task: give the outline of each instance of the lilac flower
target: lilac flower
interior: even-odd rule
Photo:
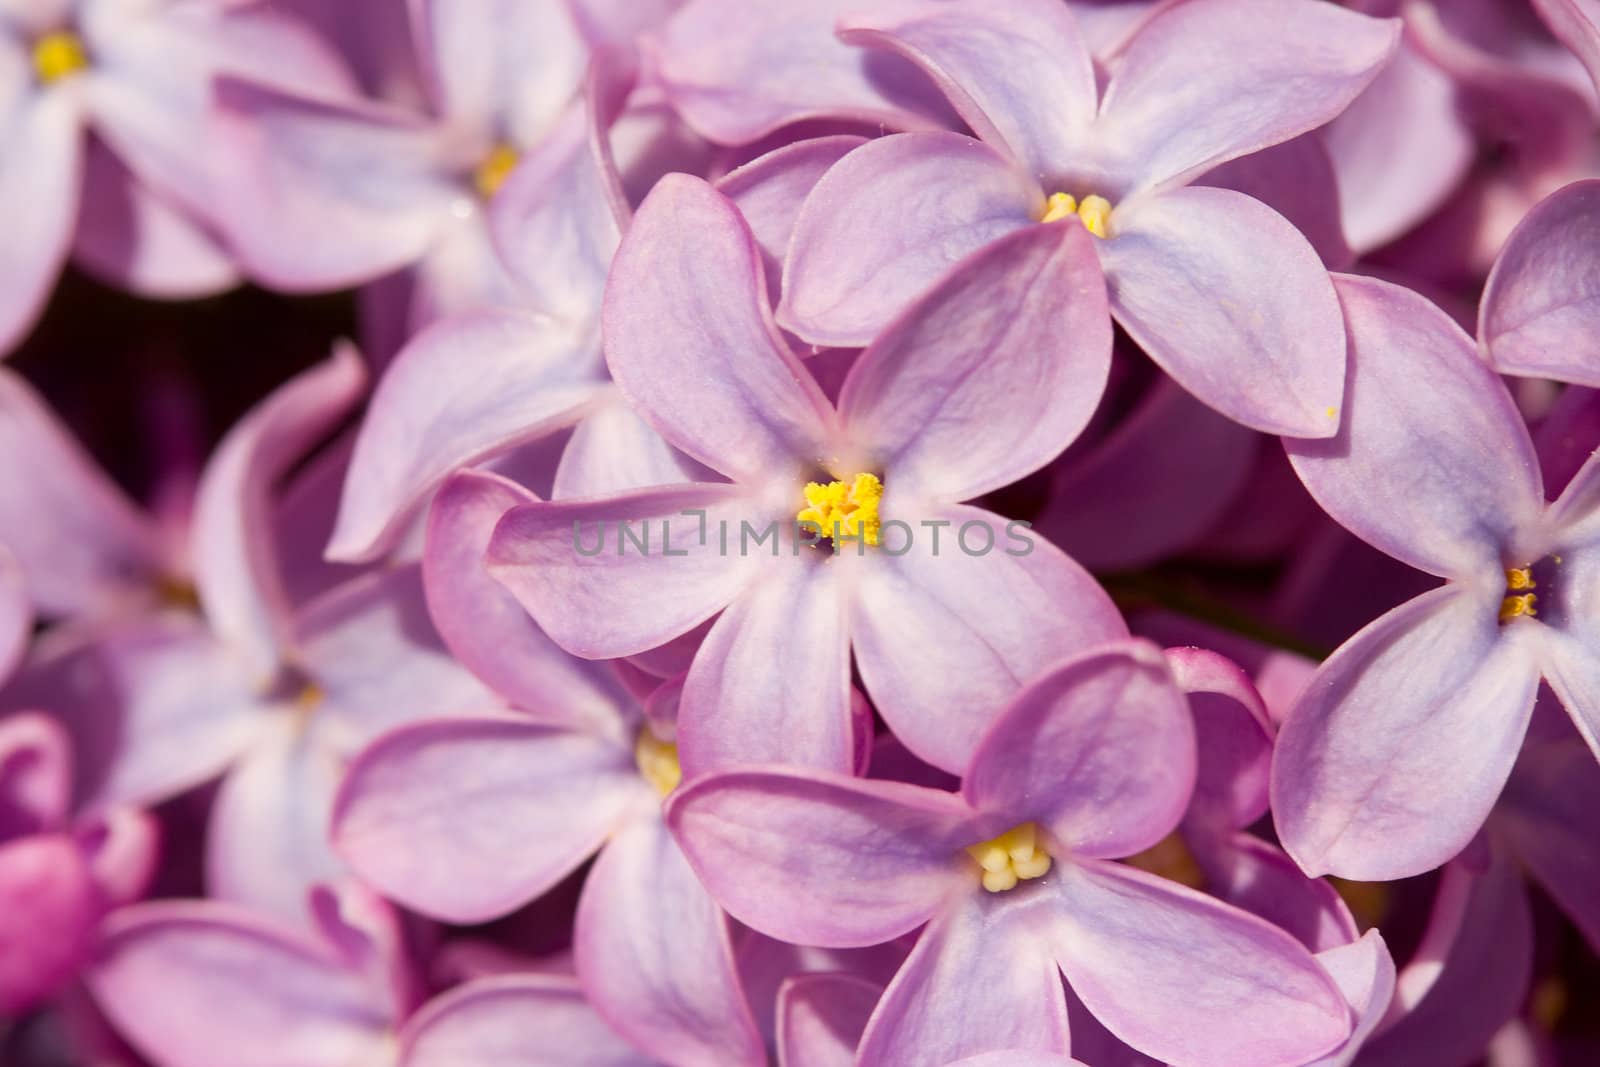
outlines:
[[[605,312],[607,360],[618,386],[646,422],[678,449],[732,480],[644,488],[622,496],[526,505],[507,514],[489,547],[491,568],[558,644],[579,655],[608,659],[646,651],[694,629],[717,613],[685,681],[679,739],[688,774],[727,761],[782,760],[848,771],[854,764],[849,708],[851,649],[876,708],[913,752],[940,767],[959,768],[990,714],[1027,677],[1064,652],[1125,634],[1119,615],[1093,580],[1058,550],[981,509],[957,503],[1014,481],[1052,458],[1078,433],[1097,400],[1109,360],[1109,327],[1087,233],[1064,224],[1020,232],[980,253],[898,320],[850,369],[836,411],[772,325],[759,250],[734,204],[698,179],[671,174],[643,205],[612,268]],[[623,552],[621,522],[660,534],[653,552]],[[835,552],[803,543],[797,521],[835,539]],[[575,531],[603,544],[580,553]],[[997,305],[995,284],[1015,297]]]
[[[69,253],[89,271],[146,296],[171,297],[205,295],[236,283],[236,270],[215,229],[212,159],[194,148],[209,137],[211,79],[217,72],[318,86],[340,84],[332,57],[302,25],[262,7],[240,10],[217,4],[142,3],[135,0],[6,0],[0,7],[0,187],[6,247],[0,255],[0,355],[12,348],[31,329]]]
[[[70,743],[64,731],[51,718],[34,712],[0,718],[0,1016],[18,1014],[61,989],[89,958],[98,921],[111,908],[140,897],[155,871],[157,831],[153,821],[139,811],[121,807],[91,818],[74,819],[71,812],[72,780]]]
[[[1306,871],[1367,879],[1395,878],[1432,869],[1460,851],[1483,823],[1513,766],[1541,678],[1550,684],[1591,746],[1600,749],[1600,696],[1595,693],[1597,638],[1588,601],[1594,539],[1593,457],[1554,503],[1547,506],[1532,442],[1503,384],[1476,355],[1471,340],[1440,311],[1413,293],[1373,279],[1337,278],[1351,340],[1346,422],[1337,438],[1324,442],[1286,441],[1292,463],[1319,505],[1354,533],[1404,563],[1447,579],[1446,584],[1397,607],[1355,635],[1321,666],[1283,727],[1273,766],[1273,808],[1283,844]]]
[[[1305,133],[1334,117],[1370,82],[1394,48],[1399,25],[1299,0],[1207,0],[1168,6],[1140,26],[1116,59],[1102,93],[1093,62],[1068,9],[1054,0],[1015,4],[903,3],[841,21],[844,38],[898,52],[925,67],[980,139],[944,132],[911,133],[881,139],[851,154],[819,183],[799,217],[787,260],[779,321],[808,341],[834,345],[863,345],[957,259],[1006,235],[1045,221],[1076,217],[1093,235],[1116,319],[1159,364],[1202,400],[1240,422],[1270,432],[1325,438],[1337,429],[1343,342],[1336,302],[1315,252],[1284,218],[1254,198],[1230,190],[1189,184],[1219,165]],[[1220,66],[1210,58],[1221,54],[1249,59]]]
[[[464,661],[479,667],[526,714],[475,715],[415,723],[382,736],[354,762],[341,790],[331,825],[337,850],[358,874],[389,896],[425,914],[455,922],[477,922],[503,914],[548,890],[598,852],[579,901],[574,933],[575,963],[590,999],[619,1032],[663,1062],[762,1065],[766,1060],[736,973],[726,918],[701,887],[662,823],[661,802],[680,779],[667,693],[650,698],[644,711],[622,691],[609,666],[571,658],[551,644],[482,568],[481,554],[499,516],[531,497],[503,478],[469,472],[455,476],[441,492],[431,519],[426,561],[429,593],[440,627]]]
[[[1595,83],[1596,90],[1600,93],[1600,7],[1592,0],[1532,0],[1534,7],[1544,19],[1553,33],[1579,58]]]
[[[1004,1048],[1066,1052],[1066,1018],[1058,967],[1082,1002],[1118,1037],[1144,1052],[1176,1065],[1300,1063],[1337,1046],[1350,1031],[1349,1009],[1329,977],[1294,938],[1267,923],[1179,885],[1109,861],[1154,845],[1178,824],[1196,777],[1194,729],[1189,710],[1158,648],[1136,641],[1085,653],[1054,668],[1027,687],[994,723],[976,750],[959,793],[771,767],[713,772],[688,784],[668,802],[668,821],[709,890],[736,918],[775,937],[820,945],[870,944],[928,925],[866,1026],[859,1064],[942,1064],[960,1056]]]

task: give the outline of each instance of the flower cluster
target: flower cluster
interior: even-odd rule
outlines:
[[[0,0],[0,468],[0,1063],[118,1067],[1515,1067],[1599,1062],[1600,868],[1600,177],[1600,2],[1547,0]]]

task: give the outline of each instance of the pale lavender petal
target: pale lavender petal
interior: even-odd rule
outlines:
[[[5,204],[2,226],[7,236],[0,254],[0,354],[14,348],[30,331],[54,287],[71,242],[78,205],[81,180],[83,136],[78,107],[70,92],[33,92],[24,54],[8,41],[0,45],[0,87],[7,91],[0,98],[0,204]],[[22,82],[19,94],[12,96],[12,81]]]
[[[1396,979],[1395,963],[1378,929],[1371,929],[1358,940],[1318,953],[1317,959],[1339,987],[1356,1017],[1355,1027],[1343,1047],[1333,1054],[1313,1062],[1309,1067],[1343,1067],[1355,1061],[1372,1032],[1383,1019],[1394,994]]]
[[[1508,777],[1532,710],[1539,674],[1532,650],[1497,621],[1500,593],[1488,597],[1448,585],[1401,605],[1366,627],[1321,666],[1282,726],[1272,767],[1272,805],[1280,838],[1302,868],[1313,875],[1331,872],[1359,880],[1390,880],[1431,870],[1459,852],[1479,829]]]
[[[515,312],[481,310],[438,323],[404,347],[379,382],[357,438],[328,555],[352,562],[374,558],[396,543],[419,503],[449,474],[576,422],[604,382],[593,326]]]
[[[1011,1049],[1066,1054],[1069,1045],[1067,1007],[1048,938],[1040,936],[1041,912],[1052,903],[1040,893],[1018,890],[1000,895],[981,892],[974,890],[955,899],[923,929],[908,959],[885,991],[867,1025],[858,1054],[858,1067],[937,1067],[977,1053]]]
[[[1230,189],[1251,196],[1278,212],[1303,234],[1325,264],[1334,269],[1345,269],[1355,257],[1347,243],[1343,230],[1338,195],[1338,183],[1329,154],[1322,137],[1313,132],[1233,160],[1204,174],[1198,184]]]
[[[971,499],[1020,479],[1058,456],[1081,432],[1099,403],[1110,370],[1112,336],[1103,278],[1088,230],[1071,220],[1052,225],[1031,227],[993,242],[968,258],[893,322],[854,363],[841,390],[838,410],[848,439],[904,498],[924,497],[953,501]]]
[[[1112,238],[1098,243],[1114,316],[1150,356],[1197,397],[1229,417],[1266,433],[1327,438],[1337,430],[1343,382],[1345,337],[1336,296],[1317,253],[1286,219],[1259,201],[1231,190],[1194,186],[1134,201],[1112,214]]]
[[[819,559],[811,549],[802,550],[806,558],[797,559],[778,533],[767,539],[779,557],[762,559],[763,575],[716,620],[699,649],[685,681],[678,721],[678,740],[683,770],[689,776],[738,764],[779,763],[849,772],[856,762],[851,715],[848,603],[850,580],[841,560]]]
[[[1059,903],[1048,931],[1054,954],[1072,989],[1102,1024],[1133,1047],[1165,1061],[1203,1067],[1261,1067],[1310,1059],[1337,1048],[1351,1031],[1350,1012],[1337,987],[1302,945],[1274,926],[1187,888],[1121,865],[1089,861],[1058,864],[1049,884]]]
[[[1127,635],[1124,622],[1104,591],[1076,563],[1020,523],[1008,523],[981,509],[963,506],[913,508],[900,521],[914,525],[912,534],[885,528],[880,545],[858,570],[850,626],[857,663],[869,695],[896,735],[919,757],[954,774],[963,772],[983,731],[1023,684],[1065,656]],[[890,480],[881,513],[887,521],[896,519],[894,485]]]
[[[855,1056],[861,1035],[882,991],[876,983],[848,973],[798,974],[785,980],[778,991],[776,1024],[779,1067],[855,1067]]]
[[[550,888],[594,852],[634,806],[654,799],[634,766],[631,751],[609,741],[509,714],[422,722],[393,731],[376,741],[352,764],[336,802],[331,832],[337,852],[362,878],[399,903],[423,913],[456,922],[475,922],[505,914]]]
[[[676,173],[662,178],[642,205],[614,261],[606,294],[604,322],[606,357],[614,379],[645,420],[674,446],[729,477],[762,481],[795,472],[827,452],[835,421],[831,406],[776,329],[767,300],[759,247],[734,204],[700,179]],[[693,391],[681,388],[686,380],[698,383]]]
[[[614,495],[643,487],[716,480],[717,476],[707,468],[676,450],[640,417],[615,388],[605,390],[586,409],[582,420],[575,426],[562,451],[551,492],[553,500]]]
[[[1479,309],[1479,341],[1493,366],[1501,372],[1600,387],[1600,251],[1600,179],[1575,182],[1539,203],[1524,216],[1503,247],[1488,280]]]
[[[195,584],[209,623],[221,641],[233,648],[258,682],[264,685],[274,677],[288,639],[289,607],[271,537],[273,512],[272,495],[279,481],[350,412],[367,385],[367,373],[359,354],[347,345],[340,345],[330,358],[279,387],[232,428],[208,461],[196,492],[192,549]]]
[[[1027,686],[999,716],[978,747],[962,785],[963,794],[977,811],[1037,822],[1076,857],[1122,857],[1153,846],[1175,828],[1186,810],[1195,779],[1195,731],[1190,709],[1159,648],[1148,642],[1134,639],[1085,653],[1053,668]]]
[[[1501,555],[1514,531],[1526,525],[1544,509],[1537,459],[1523,422],[1503,384],[1478,357],[1470,340],[1442,311],[1414,292],[1374,279],[1340,275],[1335,279],[1349,334],[1349,370],[1337,437],[1322,441],[1289,440],[1284,443],[1296,472],[1324,510],[1362,539],[1414,568],[1449,577],[1500,575]]]
[[[1012,0],[1006,5],[970,4],[957,7],[893,0],[841,18],[838,31],[844,41],[897,51],[928,71],[967,124],[986,142],[1009,153],[1026,173],[1041,176],[1058,174],[1082,162],[1089,124],[1094,120],[1098,96],[1092,59],[1067,6],[1054,0]]]
[[[1138,188],[1177,183],[1228,160],[1290,139],[1334,119],[1370,83],[1399,43],[1400,20],[1379,20],[1309,0],[1200,0],[1170,7],[1142,26],[1121,56],[1101,103],[1100,136],[1124,158],[1129,180]],[[1239,57],[1237,62],[1217,64],[1218,56]]]
[[[822,177],[799,210],[785,262],[779,322],[809,342],[840,347],[863,347],[957,262],[1000,237],[1035,223],[1045,211],[1044,195],[1036,181],[992,147],[959,133],[921,132],[880,138],[850,153]],[[871,241],[860,240],[866,231],[875,235]]]
[[[1565,564],[1573,589],[1567,595],[1569,605],[1576,610],[1569,629],[1550,627],[1530,628],[1534,652],[1545,679],[1598,759],[1600,755],[1600,654],[1594,646],[1596,626],[1580,613],[1592,604],[1597,585],[1594,579],[1595,549],[1587,545],[1582,559],[1573,559],[1577,552],[1567,555]]]
[[[450,478],[437,493],[430,515],[422,571],[429,612],[442,640],[459,662],[514,706],[548,720],[565,721],[599,731],[620,726],[619,705],[622,696],[608,666],[570,656],[554,645],[504,587],[489,577],[482,560],[496,523],[509,509],[537,499],[511,481],[486,472],[464,471]]]
[[[522,505],[508,513],[495,529],[487,556],[490,572],[507,587],[556,643],[575,654],[593,658],[612,658],[645,652],[690,631],[727,606],[762,572],[761,557],[736,554],[742,521],[754,523],[758,532],[775,518],[739,487],[712,483],[640,490],[610,499]]]
[[[409,1020],[399,1036],[398,1067],[553,1067],[653,1067],[653,1062],[614,1033],[585,1000],[576,979],[553,975],[520,974],[474,980],[431,1001]]]
[[[328,950],[226,905],[212,902],[174,902],[135,905],[107,921],[98,962],[87,978],[96,1001],[124,1037],[145,1054],[166,1067],[344,1067],[377,1052],[392,1021],[377,1006],[377,993],[364,978],[344,969]]]
[[[916,928],[945,906],[951,895],[978,888],[973,866],[962,850],[977,839],[970,809],[955,795],[898,783],[860,780],[820,771],[802,773],[773,769],[711,773],[684,785],[668,799],[667,821],[706,888],[733,917],[774,938],[825,947],[852,947],[882,943]]]
[[[574,950],[578,973],[595,1007],[619,1031],[662,1063],[714,1063],[731,1067],[766,1067],[766,1055],[740,985],[729,938],[728,920],[700,883],[659,817],[652,814],[637,819],[612,837],[588,875],[575,919]]]
[[[147,584],[161,566],[161,547],[155,526],[98,467],[92,458],[24,379],[0,368],[0,454],[9,458],[0,482],[0,538],[24,573],[34,610],[45,615],[75,614],[111,608]]]

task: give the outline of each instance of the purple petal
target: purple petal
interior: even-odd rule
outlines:
[[[1323,265],[1308,242],[1279,214],[1252,198],[1231,190],[1194,186],[1130,202],[1113,216],[1113,237],[1097,245],[1106,273],[1113,315],[1154,360],[1201,400],[1237,421],[1263,432],[1325,438],[1336,431],[1343,379],[1345,338],[1337,301]]]
[[[766,1056],[735,970],[726,917],[699,882],[660,818],[652,815],[635,820],[611,839],[588,875],[575,920],[574,949],[578,973],[597,1010],[633,1043],[663,1063],[714,1063],[737,1067],[766,1067]]]
[[[857,1044],[882,991],[877,983],[846,973],[799,974],[784,981],[778,992],[777,1007],[777,1040],[779,1067],[855,1067]]]
[[[72,787],[72,755],[70,738],[59,724],[44,714],[21,711],[0,719],[0,841],[56,828],[64,822],[68,813]]]
[[[885,545],[858,571],[850,627],[857,663],[869,695],[896,735],[919,757],[954,774],[964,771],[975,745],[998,711],[1029,680],[1065,656],[1127,635],[1124,623],[1104,591],[1076,563],[1019,523],[1008,523],[981,509],[963,506],[926,507],[910,513],[902,521],[919,523],[904,554],[892,555],[896,535],[885,531]],[[894,519],[894,484],[890,481],[882,514]]]
[[[1596,86],[1600,91],[1600,6],[1593,0],[1532,0],[1534,6],[1556,37],[1564,43],[1584,64]]]
[[[1355,257],[1347,243],[1343,230],[1337,180],[1323,137],[1313,132],[1233,160],[1205,174],[1199,183],[1239,191],[1268,205],[1304,235],[1323,262],[1335,269],[1345,269]]]
[[[903,2],[881,4],[866,14],[851,13],[839,21],[840,38],[848,42],[890,49],[917,63],[933,78],[967,124],[986,142],[1009,153],[1025,172],[1038,175],[1061,172],[1081,162],[1088,127],[1095,117],[1097,95],[1093,62],[1068,8],[1053,0],[1015,0],[1005,5],[967,5],[955,7]]]
[[[0,355],[14,348],[31,329],[53,289],[70,246],[76,218],[81,181],[83,136],[79,107],[70,91],[36,92],[28,83],[33,75],[22,70],[28,60],[8,41],[0,47],[0,73],[8,90],[0,104],[0,202],[6,205],[2,228],[8,234],[0,259]],[[14,94],[11,82],[22,81]]]
[[[1012,1049],[1066,1054],[1069,1045],[1066,1001],[1048,940],[1040,935],[1039,910],[1046,900],[1023,889],[1002,894],[971,892],[952,900],[924,929],[906,962],[884,992],[866,1027],[858,1055],[858,1067],[938,1067],[977,1053]]]
[[[825,947],[851,947],[882,943],[916,928],[941,909],[953,893],[977,889],[972,866],[962,850],[978,836],[969,825],[973,814],[957,796],[898,783],[859,780],[820,771],[801,773],[775,769],[711,773],[686,784],[668,799],[667,821],[706,888],[735,918],[774,938]]]
[[[1363,629],[1319,668],[1281,729],[1272,768],[1272,807],[1283,844],[1304,870],[1314,875],[1332,871],[1357,880],[1389,880],[1429,871],[1460,851],[1481,826],[1509,774],[1531,713],[1539,676],[1529,648],[1512,633],[1503,633],[1496,617],[1499,600],[1447,585],[1401,605]]]
[[[1317,959],[1338,985],[1356,1017],[1356,1025],[1345,1045],[1332,1055],[1316,1061],[1307,1067],[1346,1067],[1356,1059],[1372,1032],[1383,1019],[1394,994],[1396,974],[1394,961],[1379,931],[1372,928],[1359,940],[1319,953]]]
[[[1194,725],[1188,705],[1158,647],[1137,639],[1078,655],[1030,683],[1000,715],[977,748],[961,790],[975,810],[1009,816],[1016,822],[1035,820],[1075,856],[1120,858],[1146,849],[1174,830],[1187,807],[1195,778]]]
[[[498,715],[421,722],[388,733],[363,752],[352,765],[337,798],[331,831],[338,854],[365,880],[406,907],[453,922],[477,922],[506,913],[550,888],[594,852],[634,805],[652,800],[627,751],[618,742],[536,722],[526,716]]]
[[[1574,742],[1537,744],[1531,742],[1525,747],[1491,819],[1495,832],[1506,839],[1508,847],[1586,936],[1591,946],[1600,946],[1600,898],[1591,891],[1600,881],[1600,854],[1593,814],[1600,802],[1600,768],[1588,748]]]
[[[1058,864],[1051,878],[1059,903],[1051,933],[1056,959],[1073,990],[1101,1023],[1134,1048],[1165,1061],[1204,1067],[1261,1067],[1309,1059],[1335,1049],[1350,1033],[1349,1010],[1336,986],[1300,943],[1270,924],[1181,886],[1121,865],[1089,861]]]
[[[408,1021],[400,1035],[399,1067],[465,1067],[490,1063],[499,1067],[652,1067],[652,1061],[623,1041],[586,1002],[576,980],[554,975],[518,975],[473,980],[431,1001]]]
[[[767,301],[759,248],[734,204],[700,179],[676,174],[662,178],[642,205],[614,261],[603,314],[606,354],[613,377],[643,418],[676,447],[725,475],[753,481],[779,477],[826,453],[835,422],[831,406],[776,330]]]
[[[329,359],[279,387],[232,428],[208,461],[196,492],[192,539],[194,581],[209,623],[221,641],[233,648],[260,684],[274,678],[289,634],[288,606],[272,536],[272,495],[279,481],[350,412],[367,385],[367,373],[359,355],[349,345],[340,345]]]
[[[1334,887],[1328,880],[1308,878],[1285,852],[1245,832],[1219,833],[1214,829],[1204,834],[1187,831],[1185,838],[1203,874],[1208,892],[1225,902],[1260,917],[1292,935],[1314,953],[1351,943],[1360,935],[1354,917]]]
[[[98,963],[87,978],[96,1000],[123,1036],[149,1058],[171,1067],[343,1067],[379,1050],[392,1022],[378,1006],[380,994],[362,977],[344,969],[328,951],[226,905],[207,901],[136,905],[117,914],[106,925]]]
[[[851,716],[848,607],[849,577],[835,559],[817,559],[808,549],[806,559],[783,558],[764,561],[765,573],[716,620],[696,655],[685,682],[678,722],[680,755],[686,776],[739,764],[778,763],[848,772],[856,762]]]
[[[1542,201],[1525,215],[1504,245],[1487,282],[1479,312],[1479,341],[1496,370],[1506,373],[1600,386],[1600,276],[1600,179],[1575,182]]]
[[[715,473],[676,450],[642,419],[617,390],[609,389],[596,396],[566,442],[556,471],[550,496],[559,500],[598,496],[609,496],[651,486],[718,480]]]
[[[1052,460],[1078,436],[1099,403],[1110,370],[1112,334],[1101,271],[1087,229],[1073,221],[1029,228],[992,242],[968,258],[889,326],[853,365],[840,393],[839,413],[849,439],[876,463],[898,494],[964,501],[1014,482]]]
[[[1002,236],[1036,223],[1046,208],[1037,183],[994,148],[962,134],[923,131],[878,139],[850,153],[819,180],[797,215],[785,264],[779,321],[810,343],[859,348],[871,342],[895,317],[959,261]]]
[[[1178,685],[1187,695],[1194,718],[1198,756],[1198,774],[1187,820],[1231,829],[1248,826],[1268,810],[1268,780],[1274,728],[1263,698],[1242,668],[1220,654],[1205,649],[1190,647],[1167,649],[1166,656]]]
[[[23,379],[0,368],[0,453],[14,458],[0,482],[0,538],[22,569],[35,610],[46,615],[73,614],[109,609],[144,586],[161,567],[161,547],[155,527],[108,477]]]
[[[1516,530],[1530,522],[1544,507],[1537,460],[1525,427],[1503,384],[1475,353],[1470,339],[1441,311],[1418,294],[1375,279],[1340,276],[1335,278],[1349,333],[1349,371],[1338,436],[1322,441],[1287,440],[1284,444],[1297,473],[1320,505],[1337,521],[1380,550],[1416,568],[1443,576],[1500,577],[1502,551]]]
[[[20,564],[4,543],[0,541],[0,684],[8,678],[25,653],[33,633],[34,619],[25,577]]]
[[[589,323],[576,328],[559,320],[506,311],[482,310],[450,319],[422,333],[401,351],[379,382],[358,435],[328,553],[334,559],[357,561],[375,558],[398,540],[418,504],[452,472],[502,453],[578,420],[605,380]]]
[[[0,844],[0,1012],[14,1017],[56,992],[73,977],[92,949],[94,926],[103,907],[77,843],[64,834],[34,834]]]
[[[482,560],[497,521],[511,508],[537,499],[507,479],[481,471],[462,471],[445,483],[436,496],[430,516],[422,569],[429,612],[442,640],[458,661],[517,708],[537,714],[540,718],[599,728],[617,723],[621,696],[608,667],[568,655],[553,644],[505,588],[489,577]]]
[[[1126,165],[1138,189],[1178,183],[1228,160],[1290,139],[1326,123],[1346,108],[1375,77],[1400,40],[1400,21],[1378,20],[1332,6],[1298,0],[1201,0],[1171,7],[1142,26],[1123,53],[1101,102],[1101,136],[1128,157]],[[1241,56],[1240,62],[1217,64],[1218,56]]]
[[[719,535],[739,534],[741,521],[766,522],[755,502],[738,487],[708,482],[687,485],[646,489],[607,499],[522,505],[508,513],[497,526],[486,557],[492,574],[505,585],[559,646],[587,658],[613,658],[647,651],[691,630],[731,603],[763,567],[758,556],[736,556],[718,549]]]

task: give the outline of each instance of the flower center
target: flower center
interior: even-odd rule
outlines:
[[[1081,202],[1068,193],[1056,192],[1048,198],[1045,212],[1040,221],[1045,224],[1074,216],[1078,217],[1086,229],[1095,236],[1103,239],[1109,237],[1112,213],[1112,205],[1106,198],[1096,195],[1085,196]]]
[[[1505,623],[1518,617],[1535,617],[1536,610],[1537,595],[1529,590],[1536,588],[1536,583],[1530,566],[1506,569],[1506,594],[1502,601],[1498,615],[1500,623]]]
[[[503,142],[495,145],[479,164],[473,172],[473,183],[480,196],[486,200],[491,199],[499,190],[515,168],[520,159],[519,154],[515,148]]]
[[[682,773],[676,743],[661,740],[647,727],[641,730],[636,741],[635,752],[636,764],[641,775],[664,797],[671,793],[682,781]]]
[[[815,525],[823,537],[830,537],[835,541],[860,539],[867,545],[878,545],[880,528],[879,506],[884,489],[881,480],[872,473],[857,473],[851,481],[811,482],[804,487],[805,506],[796,515],[797,522]]]
[[[1052,860],[1038,840],[1037,828],[1033,822],[1025,822],[992,839],[967,847],[966,851],[978,864],[982,871],[982,884],[988,892],[997,893],[1011,890],[1022,880],[1031,880],[1042,876],[1051,868]]]
[[[62,29],[47,33],[36,40],[32,50],[32,62],[36,76],[41,83],[49,85],[84,69],[90,64],[82,40],[74,33]]]

